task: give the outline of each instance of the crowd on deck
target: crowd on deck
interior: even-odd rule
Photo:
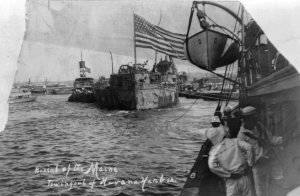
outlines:
[[[268,175],[272,166],[271,162],[274,160],[274,150],[271,148],[282,144],[283,140],[282,136],[275,136],[260,123],[257,116],[257,108],[250,106],[241,109],[234,113],[229,107],[224,108],[223,114],[220,112],[216,112],[211,121],[211,127],[205,131],[207,139],[202,146],[195,164],[190,173],[182,195],[223,196],[264,196],[268,194]]]

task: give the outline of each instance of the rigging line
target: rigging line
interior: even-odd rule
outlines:
[[[237,14],[237,16],[239,16],[240,8],[241,8],[241,4],[240,2]],[[237,19],[235,22],[234,28],[234,32],[235,32],[237,24]]]
[[[168,121],[165,121],[168,123],[173,122],[183,117],[191,108],[197,101],[199,98],[195,98],[197,99],[191,104],[189,108],[185,110],[183,114],[176,118],[172,120]]]
[[[213,70],[207,70],[207,71],[212,73],[222,78],[224,78],[229,81],[230,81],[239,85],[241,85],[241,83],[233,80],[229,78],[225,77],[222,75],[212,71]]]
[[[216,110],[217,112],[217,109],[221,107],[222,104],[221,103],[223,90],[225,82],[225,78],[227,73],[228,67],[228,66],[227,64],[225,71],[223,80],[222,85],[221,92],[220,96],[221,95],[219,99],[218,104]]]
[[[231,79],[229,76],[230,71],[229,71],[232,65],[233,64],[230,64],[226,66],[225,74],[224,74],[226,78],[230,78]],[[226,84],[230,81],[225,81],[223,85],[222,86],[222,92],[226,86],[228,85]],[[222,94],[224,94],[223,91]]]
[[[228,29],[225,27],[223,27],[219,25],[205,13],[205,8],[204,10],[204,15],[212,22],[213,22],[215,26],[219,27],[227,36],[229,36],[227,32],[225,31],[227,31],[232,34],[233,37],[239,37],[236,35]],[[225,44],[228,46],[228,43]],[[204,5],[203,3],[203,7],[204,9]],[[239,38],[238,41],[240,42]],[[237,23],[237,20],[236,21]]]
[[[215,26],[219,27],[224,33],[226,35],[230,37],[232,37],[224,30],[226,30],[231,33],[233,37],[238,37],[231,32],[230,31],[230,30],[225,27],[222,27],[219,25],[213,20],[204,12],[204,14],[209,20],[213,22]],[[227,42],[226,41],[226,46],[229,47],[229,43]],[[239,38],[237,41],[240,42]]]
[[[212,22],[215,24],[213,25],[220,26],[206,14],[204,13],[207,18]],[[225,28],[226,30],[225,26],[224,29],[223,28],[220,28],[225,34],[229,36],[227,32],[224,30]]]
[[[219,98],[218,106],[217,108],[222,106],[223,101],[223,96],[224,94],[226,98],[227,96],[228,98],[230,91],[227,93],[224,92],[224,86],[226,86],[230,87],[230,82],[227,82],[225,85],[225,78],[228,77],[229,77],[230,71],[228,73],[228,66],[226,66],[226,68],[225,72],[222,86],[220,100]],[[234,67],[233,64],[229,65],[229,70],[231,65],[231,74],[230,79],[232,78],[233,74],[233,69]],[[216,25],[218,26],[215,21],[210,18],[210,17],[206,15],[209,19],[210,20]],[[231,31],[226,28],[224,29],[226,30],[234,35]],[[236,28],[237,21],[234,22],[236,22],[234,28],[234,32]],[[221,30],[226,34],[227,34],[222,27]],[[239,14],[240,8],[240,4],[239,7],[238,12]],[[227,98],[224,99],[227,103],[229,101],[225,99]],[[236,84],[235,82],[234,84]]]
[[[230,63],[227,73],[228,74],[227,77],[231,78],[232,78],[232,74],[233,66],[235,65],[231,64]],[[224,86],[227,87],[225,89],[230,89],[231,82],[229,81],[227,81]],[[224,89],[224,98],[223,100],[226,104],[228,92],[227,91],[226,93]],[[232,69],[231,70],[231,71],[228,70]],[[230,77],[228,76],[230,75]],[[230,74],[231,73],[231,76]]]
[[[160,16],[158,24],[155,26],[159,26],[161,22],[162,16],[162,10],[160,10]]]
[[[234,64],[231,64],[231,71],[228,72],[231,73],[230,77],[228,78],[233,78],[233,74]],[[228,98],[230,93],[230,90],[228,92],[227,91],[225,96],[226,104],[228,102]],[[230,88],[231,83],[229,81],[228,85],[228,89],[230,89]]]
[[[240,40],[238,36],[232,32],[227,28],[216,24],[211,25],[209,26],[216,27],[217,27],[221,29],[224,29],[229,32],[232,36],[233,39],[233,37],[236,39],[234,40],[240,43]],[[226,35],[230,37],[227,33]]]
[[[223,92],[224,90],[221,91],[221,96],[223,99],[221,103],[221,107],[223,105],[223,101],[225,102],[225,106],[227,106],[229,101],[228,98],[230,95],[230,99],[234,88],[231,89],[231,93],[230,93],[230,87],[231,83],[234,83],[233,87],[234,86],[239,83],[235,82],[237,81],[237,76],[235,80],[235,81],[232,79],[231,79],[233,75],[234,64],[230,64],[229,66],[229,70],[232,69],[230,70],[232,71],[227,71],[228,77],[231,72],[231,74],[230,79],[232,80],[228,80],[224,85],[224,86],[229,88],[227,88],[229,91],[227,92]]]
[[[162,11],[160,8],[160,16],[158,24],[156,25],[158,28],[161,22],[162,16]],[[158,52],[157,51],[156,49],[155,52],[155,63],[156,65],[156,60]]]
[[[232,88],[230,93],[230,91],[229,90],[226,96],[227,98],[225,106],[227,106],[230,100],[236,85],[236,83],[234,83]],[[241,3],[240,3],[238,8],[237,15],[239,15],[241,8]],[[233,76],[233,71],[234,67],[232,63],[231,77],[230,75],[230,78],[234,77]],[[236,19],[234,27],[234,31],[233,32],[237,31],[236,30],[237,25],[237,21]],[[237,75],[235,80],[236,82],[237,80]],[[229,85],[230,87],[230,84]]]
[[[231,98],[234,90],[236,86],[236,84],[234,84],[230,94],[229,95],[229,96],[226,102],[225,106],[227,106],[229,102],[229,101]]]

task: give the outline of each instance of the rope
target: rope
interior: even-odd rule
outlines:
[[[168,121],[165,121],[168,123],[173,122],[183,117],[190,109],[197,101],[198,99],[197,97],[194,102],[191,104],[189,108],[185,110],[183,114],[176,118],[172,120]]]
[[[232,96],[234,90],[236,86],[236,83],[234,83],[233,85],[233,89],[232,87],[231,92],[228,92],[225,106],[227,106]],[[235,21],[234,30],[233,32],[237,31],[236,30],[237,25],[237,21]],[[239,6],[238,10],[237,15],[239,15],[241,6],[241,4],[239,4]],[[231,75],[230,79],[231,78],[233,77],[233,70],[234,66],[232,66]],[[237,77],[238,79],[237,75],[235,81],[237,81]]]
[[[188,28],[186,36],[186,48],[187,52],[186,50],[188,58],[188,59],[192,59],[190,57],[189,51],[188,47],[189,49],[188,44],[188,40],[187,42],[189,34],[191,26],[193,15],[194,9],[193,5],[191,9],[191,13],[190,14]]]
[[[232,32],[235,32],[237,24],[237,20],[236,19],[234,27],[234,31]],[[239,6],[238,10],[237,15],[239,15],[241,6],[241,4],[239,4]]]
[[[217,107],[215,111],[219,111],[221,107],[222,103],[221,104],[222,100],[222,96],[225,82],[226,75],[227,75],[228,66],[227,64],[225,71],[223,80],[222,85],[221,91],[221,95],[219,99]]]
[[[232,63],[229,67],[231,66],[231,71],[228,72],[228,67],[229,66],[226,66],[225,75],[224,73],[224,78],[221,91],[221,95],[219,99],[218,105],[216,109],[216,112],[222,105],[223,100],[227,100],[226,101],[225,105],[227,106],[231,97],[236,84],[235,82],[232,90],[225,93],[223,93],[224,89],[224,86],[228,86],[229,89],[230,85],[230,81],[232,80],[228,80],[229,82],[228,81],[225,85],[225,78],[227,78],[229,76],[229,73],[231,73],[229,78],[231,79],[233,76],[233,69],[234,67]],[[235,21],[234,30],[233,32],[237,31],[236,30],[237,25],[237,21]],[[217,25],[214,20],[213,20],[208,16],[206,15],[209,20],[210,20],[216,25]],[[239,15],[240,10],[240,6],[239,4],[238,13]],[[223,94],[225,95],[225,99],[223,99]],[[224,33],[226,33],[222,28],[220,29],[222,29]],[[237,81],[237,78],[234,80]],[[227,77],[227,72],[228,74],[228,76]],[[235,34],[233,33],[232,33],[233,35]],[[229,69],[230,71],[230,68]]]
[[[214,72],[210,70],[205,70],[212,73],[220,77],[232,82],[233,83],[240,85],[242,84],[238,82],[229,78],[225,77],[222,75]]]
[[[229,68],[230,71],[228,71],[228,77],[231,78],[233,77],[233,70],[234,66],[232,63]],[[226,102],[228,101],[228,99],[230,92],[230,90],[229,90],[225,92],[224,93],[224,99],[223,99],[225,103],[226,106]],[[227,81],[227,83],[225,85],[226,89],[230,89],[231,82]],[[230,73],[230,77],[229,75]]]

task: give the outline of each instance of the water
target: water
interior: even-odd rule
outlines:
[[[0,133],[0,191],[1,195],[109,195],[117,195],[121,193],[129,195],[178,195],[198,153],[204,139],[203,132],[207,126],[216,106],[217,102],[206,102],[202,100],[195,100],[182,98],[179,105],[173,108],[142,111],[109,111],[97,109],[94,104],[72,103],[66,102],[68,95],[48,95],[38,97],[37,102],[14,104],[10,105],[9,118],[5,131]],[[107,181],[114,182],[124,180],[125,184],[106,184],[102,181],[107,176]],[[185,115],[173,122],[169,122],[180,116],[194,103],[191,108]],[[98,163],[98,171],[93,173],[90,169],[92,163],[94,168]],[[53,169],[43,172],[36,172],[48,168]],[[111,170],[105,172],[100,170],[106,168]],[[80,167],[74,168],[75,164],[80,164]],[[165,179],[160,182],[162,174]],[[75,181],[82,183],[74,185]],[[149,184],[148,179],[154,182]],[[68,173],[69,163],[71,168]],[[135,179],[138,184],[133,184]]]

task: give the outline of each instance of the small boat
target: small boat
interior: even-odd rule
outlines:
[[[25,92],[27,93],[15,93],[11,94],[8,100],[8,102],[9,104],[16,103],[30,102],[35,101],[37,97],[36,96],[32,96],[30,92]]]

